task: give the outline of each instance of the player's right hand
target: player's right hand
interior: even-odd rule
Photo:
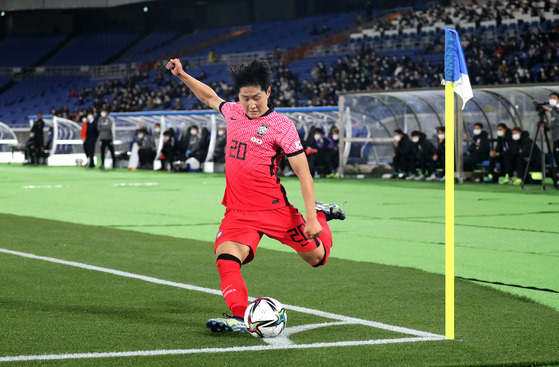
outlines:
[[[183,69],[182,70],[182,65],[179,59],[170,59],[166,66],[167,69],[171,71],[173,75],[178,76],[179,74]]]

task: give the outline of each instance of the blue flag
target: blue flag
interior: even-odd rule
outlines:
[[[467,101],[473,97],[473,92],[471,86],[461,42],[458,34],[455,30],[445,26],[445,54],[444,58],[445,82],[454,82],[454,90],[463,100],[462,111]]]

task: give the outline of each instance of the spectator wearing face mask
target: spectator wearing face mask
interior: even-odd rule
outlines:
[[[163,133],[163,142],[161,151],[159,157],[161,161],[161,170],[166,170],[171,171],[174,169],[173,164],[175,153],[175,133],[173,128],[170,128]]]
[[[194,125],[189,128],[189,133],[187,136],[187,149],[185,154],[187,167],[187,170],[193,170],[195,171],[200,169],[201,162],[203,162],[207,154],[207,133],[205,130],[201,131],[197,126]]]
[[[139,169],[153,169],[153,162],[155,158],[156,154],[156,149],[153,138],[148,134],[147,128],[142,128],[138,131],[137,138],[139,165]]]
[[[393,160],[393,164],[394,172],[393,177],[396,177],[400,179],[406,179],[415,169],[415,158],[412,149],[412,143],[408,135],[404,133],[401,129],[396,129],[394,132],[393,143],[394,147]]]
[[[99,117],[97,123],[97,127],[99,131],[99,139],[101,142],[101,164],[99,168],[104,169],[105,167],[105,154],[107,147],[111,155],[112,161],[112,168],[114,169],[116,164],[115,153],[113,142],[114,137],[113,132],[115,125],[114,119],[110,116],[107,109],[103,108],[101,111],[101,117]]]
[[[99,132],[98,131],[96,118],[95,120],[93,113],[88,113],[86,118],[87,120],[87,124],[84,143],[84,149],[89,161],[87,168],[95,168],[94,156],[95,158],[95,149],[98,136]]]
[[[550,122],[551,140],[553,141],[553,145],[552,149],[555,162],[555,167],[559,166],[559,102],[559,93],[552,92],[549,96],[549,107],[543,105],[543,108],[550,112]]]
[[[331,174],[333,169],[331,159],[331,153],[334,152],[334,143],[331,138],[325,135],[324,130],[320,127],[313,127],[309,135],[309,138],[306,143],[306,147],[305,151],[311,175],[315,177],[325,176]]]
[[[445,181],[445,127],[441,127],[437,128],[437,139],[438,137],[437,145],[435,153],[432,158],[431,176],[426,179],[428,181],[433,181],[438,180]],[[440,174],[437,169],[441,170]]]
[[[339,164],[339,129],[335,126],[331,128],[329,136],[333,143],[334,143],[334,147],[330,154],[330,166],[333,168],[331,173],[325,176],[328,178],[338,178],[339,176],[338,170]]]
[[[505,161],[510,163],[510,160],[505,160],[505,158],[508,154],[512,154],[510,148],[517,143],[513,143],[512,136],[512,132],[504,123],[500,123],[497,127],[497,138],[496,145],[494,150],[490,151],[490,156],[489,161],[488,174],[485,180],[486,183],[490,183],[495,182],[496,175],[495,170],[496,164],[499,163],[500,168],[501,172],[510,172],[511,168],[507,168],[505,165]]]
[[[464,156],[464,163],[463,161],[464,171],[469,172],[475,169],[476,165],[488,160],[490,152],[490,144],[488,134],[483,128],[483,123],[475,123],[474,125],[472,141],[467,150],[468,154]]]
[[[541,152],[537,144],[534,144],[527,131],[522,131],[522,128],[516,126],[512,130],[512,140],[516,143],[511,150],[511,154],[506,157],[506,159],[510,159],[510,163],[507,164],[511,169],[500,183],[503,184],[513,183],[515,185],[521,185],[527,166],[530,170],[541,171]],[[513,179],[512,175],[515,170],[517,174],[516,179]],[[530,161],[528,161],[532,147],[533,144],[533,149]],[[529,177],[527,174],[527,180]]]
[[[154,127],[152,131],[152,136],[154,144],[156,148],[156,151],[159,147],[159,142],[162,136],[161,127],[160,123],[155,123]]]
[[[215,162],[224,163],[225,161],[225,152],[227,141],[227,137],[226,130],[225,126],[220,126],[217,132],[216,143],[213,156],[213,161]]]
[[[413,131],[411,135],[412,146],[412,150],[416,166],[414,169],[414,175],[407,178],[418,180],[423,180],[431,175],[432,162],[433,156],[436,152],[436,148],[432,142],[428,140],[425,134],[419,131]],[[420,172],[418,174],[417,169],[419,168]],[[417,162],[420,165],[417,168]]]

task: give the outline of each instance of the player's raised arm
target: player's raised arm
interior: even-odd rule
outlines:
[[[219,112],[219,107],[222,102],[224,102],[215,92],[212,88],[194,78],[185,72],[179,59],[171,59],[165,67],[172,72],[172,74],[178,77],[194,94],[200,101],[209,107]]]

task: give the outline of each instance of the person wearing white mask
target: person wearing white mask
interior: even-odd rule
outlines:
[[[333,149],[329,153],[327,158],[329,165],[333,169],[331,173],[326,175],[327,178],[339,178],[338,168],[339,166],[339,129],[334,126],[330,129],[329,137],[332,141],[334,145]]]
[[[116,161],[113,140],[114,119],[108,115],[108,109],[104,107],[101,111],[101,115],[97,122],[97,127],[99,131],[99,139],[101,142],[101,164],[99,168],[104,169],[105,167],[105,152],[108,147],[112,160],[112,167],[114,170]]]
[[[208,148],[207,135],[208,135],[206,130],[200,132],[198,126],[194,125],[190,127],[188,136],[187,137],[187,147],[185,155],[186,159],[186,166],[187,171],[199,171],[201,163],[205,160],[207,153]]]
[[[433,181],[438,180],[445,181],[445,126],[437,127],[437,144],[436,151],[432,158],[432,165],[431,169],[432,175],[425,180],[428,181]],[[440,172],[437,171],[439,168]]]
[[[226,128],[225,126],[220,126],[217,132],[216,143],[213,156],[213,161],[215,162],[224,163],[225,161],[225,153],[227,141]]]
[[[137,139],[138,151],[139,165],[138,169],[153,169],[153,164],[156,154],[156,149],[153,138],[149,135],[148,130],[144,127],[138,130]]]
[[[427,139],[425,134],[419,131],[413,131],[411,134],[412,147],[412,151],[416,161],[420,166],[415,168],[414,175],[409,177],[415,180],[423,180],[431,175],[432,162],[432,158],[436,151],[436,149],[433,143]],[[417,173],[417,168],[419,168],[421,172]]]
[[[404,133],[401,129],[396,129],[394,132],[394,147],[393,160],[394,176],[392,177],[397,177],[399,179],[406,179],[415,169],[415,157],[413,156],[411,139],[410,140],[408,135]]]
[[[510,160],[510,162],[505,162],[505,165],[511,169],[500,183],[501,184],[513,183],[515,185],[521,185],[527,166],[530,170],[541,171],[541,151],[537,144],[533,144],[532,139],[530,139],[528,131],[522,131],[521,127],[516,126],[512,130],[512,139],[515,143],[511,149],[511,154],[507,156],[505,160]],[[517,174],[516,179],[513,179],[512,175],[515,170]],[[528,161],[528,160],[533,145],[533,149],[529,163]],[[527,174],[527,180],[530,178]]]
[[[334,167],[331,166],[331,161],[330,157],[334,149],[334,143],[331,138],[325,135],[323,128],[319,127],[315,127],[311,138],[307,140],[305,152],[307,156],[308,165],[311,173],[315,178],[331,174]]]
[[[488,134],[483,128],[483,124],[478,122],[474,124],[472,142],[467,148],[468,154],[464,156],[463,167],[464,167],[464,171],[469,172],[474,170],[477,165],[489,159],[490,149],[490,144]]]
[[[500,171],[510,173],[511,168],[505,166],[505,162],[511,162],[505,158],[508,154],[512,154],[510,148],[515,144],[512,139],[512,134],[510,129],[503,122],[497,125],[497,139],[495,149],[490,152],[489,164],[487,177],[483,181],[487,183],[493,183],[498,177],[495,172],[496,164],[499,163]]]
[[[95,149],[98,136],[99,132],[98,133],[97,122],[94,117],[93,113],[89,112],[87,116],[87,126],[85,135],[84,148],[86,155],[89,161],[87,168],[94,168],[95,166],[94,157],[95,159]]]
[[[549,107],[545,106],[542,107],[551,113],[549,117],[550,125],[551,139],[553,142],[552,146],[553,154],[555,162],[555,167],[559,166],[559,93],[552,92],[549,96]]]

